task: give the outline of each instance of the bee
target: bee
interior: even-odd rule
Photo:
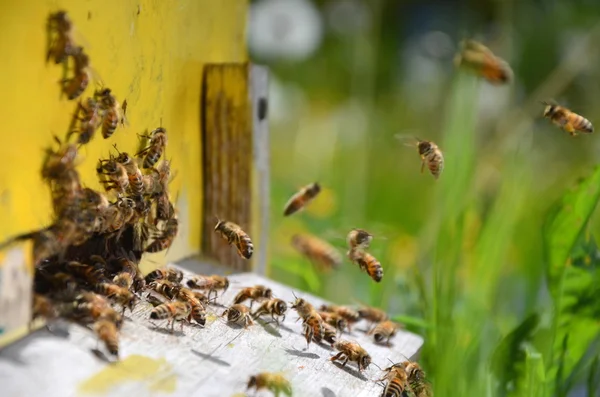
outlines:
[[[111,157],[110,159],[99,160],[96,170],[101,177],[101,182],[107,191],[114,190],[121,194],[125,194],[126,190],[129,186],[129,177],[124,166]],[[107,176],[107,179],[103,178]],[[127,199],[132,201],[131,199]]]
[[[144,182],[143,175],[137,164],[135,160],[124,151],[117,156],[116,161],[124,167],[126,172],[128,176],[129,184],[129,191],[133,197],[141,198],[144,193]]]
[[[238,304],[250,299],[251,303],[250,308],[255,301],[259,301],[272,298],[272,293],[271,289],[266,287],[262,285],[257,285],[253,287],[248,287],[243,289],[238,293],[234,299],[234,304]]]
[[[68,136],[76,132],[79,132],[78,144],[87,144],[93,137],[96,131],[100,126],[102,122],[102,113],[100,105],[92,98],[87,98],[85,104],[80,101],[77,106],[77,107]],[[80,122],[78,130],[72,128],[77,120]]]
[[[154,270],[145,276],[145,282],[149,283],[156,280],[166,280],[177,283],[181,282],[183,278],[183,272],[177,269],[173,268],[160,268]]]
[[[383,277],[383,269],[379,261],[371,254],[367,252],[355,248],[350,250],[348,254],[349,259],[354,263],[358,265],[361,270],[365,272],[376,282],[380,282]]]
[[[133,281],[132,285],[135,292],[139,292],[145,288],[146,282],[137,264],[133,261],[124,256],[122,256],[115,260],[121,268],[124,273],[128,273],[132,277]]]
[[[325,323],[329,325],[334,327],[341,332],[348,326],[347,320],[337,313],[324,311],[319,311],[318,313]]]
[[[63,272],[59,272],[51,274],[44,270],[38,268],[36,272],[36,279],[35,283],[37,284],[37,277],[38,275],[48,282],[53,289],[62,291],[67,295],[69,295],[77,289],[78,285],[77,281],[71,274]]]
[[[240,304],[234,304],[223,312],[222,317],[227,316],[228,323],[229,322],[243,325],[245,329],[249,326],[254,324],[250,314],[250,309],[246,305]]]
[[[296,310],[299,316],[303,321],[303,331],[308,347],[313,339],[317,343],[322,340],[323,332],[323,321],[312,305],[302,298],[296,298],[291,307]]]
[[[77,319],[81,319],[85,321],[95,321],[99,319],[106,319],[112,321],[118,328],[122,323],[122,315],[113,309],[106,297],[92,292],[84,292],[76,297],[73,303],[73,314]]]
[[[136,300],[136,296],[132,292],[125,288],[110,283],[104,282],[95,286],[95,290],[99,293],[106,296],[110,299],[112,299],[123,307],[123,314],[127,307],[132,312]]]
[[[99,339],[103,341],[108,351],[114,356],[118,357],[118,337],[117,328],[114,322],[107,319],[101,319],[92,325],[94,330]]]
[[[104,270],[101,266],[92,266],[74,261],[71,261],[66,264],[66,268],[70,273],[75,275],[85,280],[89,283],[93,285],[106,280]]]
[[[146,296],[146,301],[152,305],[154,307],[156,307],[164,303],[165,303],[165,301],[155,295],[148,293]]]
[[[372,307],[366,306],[362,306],[358,311],[360,318],[369,321],[374,324],[382,322],[388,320],[388,316],[387,313],[380,309]]]
[[[290,382],[284,378],[282,374],[270,373],[264,372],[250,377],[247,385],[247,389],[256,388],[257,393],[259,389],[266,389],[272,392],[275,396],[279,396],[280,393],[283,393],[287,396],[292,396],[292,388]]]
[[[155,280],[148,283],[148,288],[160,294],[170,300],[174,299],[179,293],[182,287],[180,284],[171,282],[167,280]]]
[[[44,160],[41,174],[43,179],[47,180],[56,179],[63,175],[67,172],[75,169],[78,151],[76,145],[72,144],[62,143],[58,137],[54,136],[54,140],[58,143],[59,147],[57,151],[55,151],[50,148],[46,149],[46,155]]]
[[[320,193],[321,189],[320,185],[317,183],[312,183],[301,188],[298,192],[293,195],[285,205],[284,210],[284,216],[289,216],[305,207]]]
[[[545,102],[541,102],[545,105],[544,117],[548,118],[556,125],[568,133],[572,136],[576,136],[578,132],[588,133],[592,133],[594,129],[592,123],[588,120],[564,107],[558,105]]]
[[[168,321],[167,325],[171,324],[171,332],[173,332],[174,324],[175,321],[180,321],[189,318],[192,308],[189,302],[175,301],[161,304],[153,309],[150,315],[150,319],[159,320],[167,319]],[[181,325],[181,329],[183,329],[183,322]]]
[[[342,263],[342,255],[332,246],[323,240],[311,235],[299,235],[297,234],[292,237],[292,246],[302,254],[308,258],[313,264],[323,271],[327,271],[338,268]]]
[[[143,135],[140,137],[146,138],[150,140],[149,146],[137,153],[135,157],[145,156],[143,162],[143,168],[146,169],[151,168],[157,163],[161,156],[167,144],[167,138],[166,129],[159,127],[151,132],[149,135]]]
[[[62,87],[62,93],[66,94],[68,99],[71,100],[77,99],[86,89],[91,79],[90,66],[90,60],[88,55],[84,52],[82,47],[76,47],[71,55],[73,62],[73,77],[64,79],[61,81]],[[79,143],[85,143],[84,141]]]
[[[506,61],[494,55],[492,51],[482,44],[474,40],[466,40],[461,43],[461,51],[454,57],[454,62],[456,66],[472,72],[483,78],[492,84],[497,85],[509,83],[513,80],[513,71]]]
[[[413,392],[416,397],[429,397],[434,396],[430,385],[426,379],[426,374],[416,362],[404,362],[403,365],[404,368],[408,377],[408,383]]]
[[[365,230],[361,229],[352,229],[347,236],[347,244],[351,250],[356,248],[364,250],[368,249],[374,236]]]
[[[244,259],[250,259],[254,250],[253,244],[249,236],[242,230],[240,226],[232,222],[224,221],[219,220],[214,229],[220,235],[231,245],[235,245],[239,256]]]
[[[39,317],[43,317],[47,319],[52,319],[56,318],[58,314],[56,309],[52,302],[48,297],[38,294],[33,294],[32,311],[32,321]]]
[[[47,26],[49,37],[49,45],[47,53],[46,62],[48,62],[51,58],[57,64],[66,62],[68,56],[74,52],[75,44],[72,36],[73,24],[65,11],[59,11],[50,15],[47,22]],[[53,39],[52,36],[56,36]]]
[[[388,345],[391,338],[396,335],[398,329],[398,325],[391,321],[387,320],[379,323],[371,330],[367,333],[373,335],[375,343]]]
[[[359,371],[367,369],[371,362],[371,358],[367,351],[361,347],[358,343],[352,342],[345,340],[341,340],[334,343],[334,348],[340,352],[332,357],[330,361],[344,360],[341,367],[345,366],[348,361],[355,362],[357,363]]]
[[[205,276],[200,275],[196,275],[187,281],[187,286],[194,289],[208,290],[208,299],[214,291],[216,296],[218,290],[223,290],[223,293],[225,293],[229,287],[229,281],[227,277],[217,275]]]
[[[286,302],[280,299],[274,298],[261,304],[261,306],[255,311],[253,315],[255,318],[260,316],[264,314],[270,314],[273,321],[277,322],[279,324],[279,320],[274,317],[277,316],[282,316],[281,323],[285,320],[287,308]]]
[[[114,276],[113,281],[114,284],[118,286],[123,288],[130,289],[132,286],[134,282],[133,278],[131,274],[126,272],[121,272]]]
[[[178,292],[177,297],[179,300],[187,302],[191,305],[190,319],[192,319],[202,326],[205,326],[206,322],[206,313],[205,308],[203,304],[196,296],[194,292],[184,287],[181,287]]]
[[[337,332],[336,328],[325,322],[323,322],[322,325],[323,331],[323,335],[322,339],[328,343],[333,347],[335,344],[337,340]]]
[[[338,314],[346,320],[348,325],[348,330],[351,331],[351,325],[359,321],[361,317],[360,316],[359,312],[351,308],[346,306],[328,305],[322,305],[320,308],[321,311],[330,312]]]
[[[410,389],[408,382],[408,377],[403,367],[396,365],[392,366],[383,370],[388,373],[381,379],[379,381],[387,380],[388,382],[385,387],[383,393],[381,397],[402,397],[406,394],[403,394]]]
[[[178,219],[174,214],[173,217],[166,222],[164,230],[156,236],[155,240],[144,249],[145,252],[153,253],[162,251],[169,248],[174,240],[178,232]]]
[[[435,179],[438,179],[443,171],[444,167],[444,160],[443,153],[435,143],[429,141],[419,140],[417,137],[417,149],[422,161],[421,168],[421,174],[424,170],[425,165],[427,165],[428,169]]]
[[[119,103],[111,92],[112,89],[106,88],[94,93],[94,97],[100,105],[103,111],[103,119],[102,134],[105,139],[109,138],[114,132],[120,122],[124,123],[124,117]]]

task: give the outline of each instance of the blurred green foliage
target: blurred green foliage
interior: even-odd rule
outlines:
[[[553,97],[594,121],[600,107],[600,53],[596,44],[600,39],[600,8],[592,1],[473,1],[447,18],[434,18],[427,29],[445,31],[455,42],[468,35],[483,35],[498,54],[510,61],[517,78],[511,88],[490,86],[476,78],[453,70],[451,55],[434,60],[439,67],[436,83],[411,84],[409,72],[404,50],[417,42],[418,33],[408,34],[403,29],[417,16],[409,11],[420,2],[366,1],[372,22],[367,29],[351,35],[327,33],[317,54],[301,62],[278,61],[270,63],[277,87],[295,98],[282,116],[272,121],[272,203],[271,276],[292,286],[313,292],[340,303],[365,303],[385,308],[409,329],[426,337],[421,359],[439,396],[566,396],[578,389],[598,397],[600,330],[599,253],[593,235],[598,233],[598,218],[592,216],[600,194],[600,169],[594,169],[599,145],[595,135],[572,138],[542,119],[539,101]],[[309,232],[324,238],[345,252],[345,234],[353,227],[365,228],[375,235],[371,251],[384,264],[385,278],[377,285],[347,261],[340,271],[324,276],[289,246],[292,233]],[[419,155],[393,138],[398,133],[411,134],[437,142],[445,152],[446,168],[439,181],[419,172]],[[317,180],[326,188],[306,211],[284,219],[281,212],[287,199],[301,186]],[[419,99],[431,92],[430,102]]]

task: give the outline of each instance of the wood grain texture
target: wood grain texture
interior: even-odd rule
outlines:
[[[90,331],[77,325],[62,326],[58,323],[51,324],[52,332],[42,330],[0,351],[0,382],[5,396],[54,397],[95,395],[112,396],[200,396],[204,397],[243,396],[249,376],[262,371],[282,371],[292,384],[295,396],[354,397],[379,396],[383,388],[372,380],[381,377],[381,372],[373,365],[360,375],[353,363],[342,369],[328,360],[334,353],[330,348],[312,343],[308,351],[295,311],[288,312],[285,322],[279,327],[259,322],[245,330],[228,325],[219,317],[224,308],[213,305],[205,328],[184,325],[182,332],[177,324],[173,335],[165,329],[166,322],[149,322],[150,305],[139,304],[125,322],[121,334],[120,348],[122,361],[111,365],[89,352],[99,345]],[[393,339],[391,348],[376,345],[361,331],[366,325],[359,322],[353,329],[353,333],[342,338],[358,341],[370,354],[374,363],[382,367],[393,361],[415,358],[423,343],[422,337],[402,331]],[[242,287],[259,284],[268,285],[276,296],[291,302],[293,298],[292,290],[288,287],[251,273],[232,275],[230,289],[217,301],[228,305]],[[325,304],[323,300],[296,290],[296,295],[306,299],[315,305]],[[268,392],[252,393],[255,396],[271,396]]]
[[[203,253],[216,259],[222,264],[232,269],[247,271],[251,269],[253,259],[247,260],[240,258],[234,248],[229,246],[214,230],[218,218],[236,223],[249,234],[252,222],[252,183],[251,179],[252,163],[252,123],[248,63],[228,63],[226,64],[210,64],[205,67],[203,82],[203,146],[204,198]]]

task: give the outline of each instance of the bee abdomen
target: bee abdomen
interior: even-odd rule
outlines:
[[[242,234],[239,239],[239,246],[238,248],[240,256],[246,259],[250,259],[253,253],[253,244],[249,236],[245,234]]]
[[[577,119],[575,125],[576,129],[582,132],[588,133],[592,133],[593,131],[593,126],[591,122],[587,119],[582,116],[578,115],[577,114]]]
[[[168,305],[169,304],[161,304],[153,309],[150,315],[150,318],[158,320],[162,319],[166,319],[171,317],[171,311]]]
[[[150,151],[144,159],[143,168],[152,168],[156,163],[160,157],[162,153],[161,151]]]

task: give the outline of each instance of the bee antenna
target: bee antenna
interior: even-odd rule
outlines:
[[[292,293],[295,299],[299,299],[298,298],[295,294],[295,291],[292,291]]]
[[[113,143],[113,146],[118,153],[120,154],[122,153],[118,150],[116,142],[114,145]]]
[[[375,363],[373,362],[370,363],[375,366],[380,370],[382,370],[382,368]]]

